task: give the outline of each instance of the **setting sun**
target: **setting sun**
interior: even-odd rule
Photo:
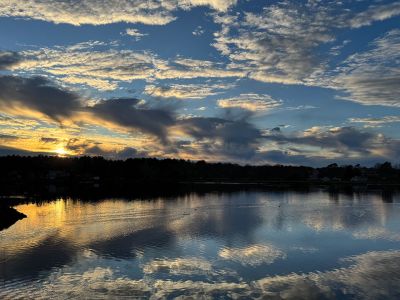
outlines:
[[[65,148],[61,147],[59,148],[57,148],[54,152],[59,156],[64,156],[68,155],[68,152]]]

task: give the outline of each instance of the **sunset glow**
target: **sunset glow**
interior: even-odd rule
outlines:
[[[15,154],[85,155],[121,159],[132,157],[182,158],[257,164],[298,164],[320,166],[334,162],[370,165],[384,161],[398,162],[400,155],[400,94],[399,90],[400,46],[400,5],[398,1],[254,1],[230,0],[208,1],[150,1],[146,8],[136,0],[84,1],[12,1],[0,2],[0,155]]]
[[[55,152],[58,156],[63,157],[67,156],[69,154],[67,150],[61,147],[61,148],[56,149]]]

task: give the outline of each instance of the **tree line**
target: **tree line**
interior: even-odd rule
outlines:
[[[36,184],[45,183],[74,184],[116,184],[158,182],[168,183],[185,182],[205,182],[256,183],[280,181],[295,182],[363,182],[400,183],[400,168],[387,162],[370,167],[365,167],[358,165],[345,165],[331,164],[325,167],[315,168],[303,166],[269,165],[242,165],[230,163],[215,163],[177,159],[133,158],[122,160],[111,160],[100,157],[91,157],[87,156],[79,157],[33,156],[0,156],[0,184]]]

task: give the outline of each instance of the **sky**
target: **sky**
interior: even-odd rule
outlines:
[[[63,156],[98,155],[113,159],[136,157],[173,158],[253,164],[277,164],[323,166],[331,163],[372,165],[386,161],[400,164],[400,1],[375,0],[309,1],[195,0],[59,0],[9,0],[0,2],[0,155],[17,154],[23,155],[46,154]]]

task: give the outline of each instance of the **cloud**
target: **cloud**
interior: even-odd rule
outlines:
[[[12,140],[19,139],[19,137],[14,135],[2,134],[0,134],[0,140]]]
[[[299,144],[324,148],[333,148],[339,151],[354,151],[362,153],[367,152],[374,146],[378,145],[383,146],[386,141],[382,135],[360,130],[354,127],[335,127],[327,129],[317,127],[313,127],[299,134],[292,136],[286,136],[282,134],[274,134],[267,137],[279,142]]]
[[[12,68],[14,72],[41,74],[50,76],[68,84],[78,84],[90,86],[100,90],[107,90],[116,89],[121,82],[131,82],[135,80],[144,80],[151,82],[157,79],[178,79],[242,77],[246,74],[239,69],[227,69],[224,64],[203,60],[197,60],[185,58],[178,58],[174,60],[163,60],[153,53],[149,51],[117,50],[113,45],[92,41],[88,43],[82,43],[64,47],[65,46],[26,51],[19,53],[23,58],[22,62]]]
[[[138,99],[128,98],[118,98],[99,101],[90,106],[85,105],[78,95],[56,86],[46,79],[37,77],[27,78],[12,76],[1,76],[0,81],[0,103],[3,110],[18,112],[24,107],[34,114],[39,113],[43,114],[58,122],[69,121],[82,129],[90,124],[104,126],[111,125],[118,129],[136,135],[142,133],[157,137],[164,145],[170,142],[176,142],[176,136],[171,136],[170,130],[174,127],[179,129],[180,133],[202,146],[207,153],[215,151],[221,158],[225,155],[238,158],[244,158],[252,156],[256,150],[260,133],[256,128],[245,119],[229,120],[218,118],[190,118],[179,121],[171,109],[151,106]],[[65,147],[74,153],[98,154],[117,157],[121,157],[122,153],[116,153],[121,150],[109,149],[103,149],[100,145],[69,143]],[[50,140],[44,138],[41,142],[49,142]],[[207,143],[211,141],[215,142],[212,146]],[[169,151],[167,148],[162,151]]]
[[[56,86],[46,79],[37,77],[27,78],[12,76],[1,76],[0,81],[0,103],[2,110],[18,114],[46,115],[50,120],[63,123],[68,121],[79,131],[94,126],[108,127],[111,135],[128,134],[119,140],[120,144],[112,146],[109,142],[105,144],[87,141],[68,142],[65,148],[75,154],[100,155],[112,158],[120,158],[155,155],[162,157],[176,156],[194,159],[223,160],[258,163],[263,162],[275,163],[321,165],[331,162],[372,164],[385,160],[392,160],[400,156],[400,141],[389,138],[382,134],[371,132],[353,127],[313,127],[302,132],[293,132],[288,134],[280,130],[261,131],[251,122],[252,112],[226,109],[224,117],[194,117],[178,118],[173,109],[147,104],[139,99],[119,98],[99,101],[91,105],[86,105],[78,95]],[[5,115],[0,120],[3,125],[11,124],[15,128],[23,128],[28,125],[27,130],[41,125],[28,120],[26,125]],[[138,148],[125,140],[129,135],[151,143],[146,146],[142,143]],[[42,143],[56,143],[53,136],[49,138],[44,135],[35,138]],[[6,135],[14,135],[12,131],[2,131]],[[105,134],[98,131],[99,138]],[[38,150],[43,151],[42,145]],[[156,141],[151,138],[156,137]]]
[[[394,275],[399,262],[399,251],[383,251],[381,252],[369,252],[356,256],[347,258],[346,261],[352,264],[348,267],[330,271],[300,275],[301,274],[294,274],[272,277],[259,280],[257,283],[263,293],[267,293],[271,296],[275,296],[279,299],[333,299],[342,294],[344,298],[349,295],[355,295],[356,298],[362,299],[391,298],[398,292],[397,284],[398,278]],[[389,260],[394,264],[388,264]]]
[[[189,3],[185,5],[196,6],[208,6],[218,11],[224,12],[228,10],[231,7],[237,4],[237,0],[190,0],[188,1],[180,1],[180,5],[187,3]]]
[[[204,34],[205,32],[205,30],[201,27],[203,26],[197,26],[193,32],[191,33],[195,36],[200,36]]]
[[[369,300],[382,298],[387,299],[395,299],[400,292],[397,273],[400,266],[400,251],[374,251],[342,259],[348,266],[331,270],[301,274],[295,273],[269,276],[248,282],[238,279],[233,282],[218,279],[211,282],[198,280],[167,280],[150,278],[142,279],[133,279],[122,277],[112,269],[99,267],[83,270],[79,281],[67,272],[55,272],[50,275],[53,280],[44,280],[42,285],[29,290],[20,289],[20,294],[24,297],[24,292],[35,298],[49,298],[56,293],[62,298],[67,297],[81,298],[85,297],[96,298],[100,295],[115,295],[119,297],[154,298],[163,298],[184,297],[188,295],[195,298],[211,298],[220,297],[227,298],[231,297],[251,299],[255,298],[288,299],[321,299],[352,298]]]
[[[225,90],[233,88],[236,85],[232,84],[209,84],[171,84],[167,86],[149,85],[146,86],[144,92],[149,95],[156,97],[168,98],[185,99],[202,99],[207,97],[216,95],[221,94]]]
[[[30,131],[34,129],[41,124],[39,121],[31,118],[23,117],[18,117],[9,115],[2,112],[1,114],[0,112],[0,126],[4,128],[7,128],[13,130],[26,130]]]
[[[371,43],[372,49],[363,52],[354,54],[344,61],[342,65],[335,70],[336,74],[332,77],[332,86],[344,90],[348,95],[340,97],[343,99],[354,101],[366,105],[379,105],[400,107],[400,90],[398,87],[400,83],[400,30],[396,29],[388,32],[382,37],[378,38]]]
[[[71,0],[59,2],[30,0],[26,6],[13,1],[0,4],[0,12],[9,16],[16,15],[46,19],[48,14],[54,18],[60,18],[64,15],[74,16],[71,20],[78,24],[87,17],[85,22],[104,23],[117,21],[114,16],[119,16],[122,22],[125,14],[132,18],[139,18],[142,12],[151,15],[154,11],[160,16],[174,19],[173,13],[178,9],[188,10],[196,6],[208,6],[219,12],[213,13],[214,21],[222,27],[215,35],[214,47],[229,59],[229,63],[222,63],[182,58],[165,60],[149,51],[117,50],[109,45],[109,49],[97,49],[103,46],[96,43],[96,47],[85,47],[81,44],[65,47],[44,48],[39,50],[26,51],[20,54],[25,60],[16,65],[7,65],[15,71],[54,76],[57,80],[70,85],[85,85],[101,90],[115,90],[123,83],[141,80],[152,82],[156,80],[175,79],[246,77],[263,82],[289,84],[298,84],[331,87],[348,93],[343,98],[366,104],[373,103],[393,106],[398,95],[392,93],[398,82],[396,68],[398,60],[393,55],[398,49],[393,47],[392,60],[392,69],[379,63],[372,65],[365,62],[363,67],[359,65],[359,71],[342,68],[343,73],[330,77],[332,65],[338,63],[332,59],[347,41],[338,41],[335,36],[339,30],[350,27],[364,26],[375,20],[390,18],[396,15],[399,7],[397,3],[376,5],[368,7],[361,5],[364,10],[360,12],[349,11],[346,2],[338,5],[336,1],[322,3],[315,1],[303,5],[293,1],[282,1],[277,4],[267,5],[259,12],[245,12],[241,14],[229,14],[229,8],[235,5],[237,1],[209,1],[205,0],[179,1],[154,1],[143,3],[139,1],[81,1],[77,4]],[[133,28],[128,28],[127,33],[139,38],[144,34]],[[327,47],[335,51],[326,51]]]
[[[110,157],[114,159],[120,159],[124,160],[129,158],[146,157],[149,155],[146,152],[140,151],[132,147],[125,147],[122,149],[118,150],[110,152],[111,151],[105,152],[103,150],[103,153],[97,154],[106,157]]]
[[[225,64],[218,62],[209,61],[205,60],[200,60],[185,58],[178,58],[171,63],[160,68],[156,75],[156,79],[171,79],[184,78],[188,79],[199,78],[221,78],[238,77],[242,77],[246,76],[246,71],[238,68],[227,68]]]
[[[335,127],[329,128],[313,127],[302,132],[294,133],[287,135],[280,131],[273,130],[263,135],[265,139],[276,143],[275,148],[271,144],[268,150],[260,150],[258,154],[258,159],[271,161],[279,163],[290,164],[323,165],[332,162],[337,162],[345,164],[351,164],[358,163],[370,165],[381,161],[395,158],[400,156],[399,147],[400,141],[395,139],[391,139],[379,133],[375,133],[363,130],[353,127]]]
[[[58,138],[46,137],[41,137],[40,140],[43,143],[51,143],[49,144],[58,143],[59,141],[59,139]]]
[[[341,127],[329,128],[313,127],[302,132],[292,135],[286,135],[279,131],[272,130],[270,134],[265,135],[267,138],[281,143],[290,143],[323,147],[333,147],[350,149],[365,149],[366,145],[371,143],[372,139],[377,138],[374,134],[367,132],[363,132],[353,127]]]
[[[396,241],[396,242],[400,241],[400,234],[396,232],[391,231],[384,227],[373,227],[371,226],[364,230],[361,230],[353,233],[353,236],[357,239],[366,239],[381,240]]]
[[[119,159],[124,160],[129,158],[144,157],[148,156],[146,152],[138,150],[132,147],[128,146],[115,145],[110,143],[104,144],[102,142],[96,141],[92,139],[88,139],[70,138],[66,143],[64,147],[67,151],[71,152],[75,155],[96,156],[101,156],[110,159]]]
[[[167,127],[172,126],[175,122],[174,115],[172,112],[165,109],[157,108],[150,108],[141,104],[140,100],[131,98],[115,98],[117,99],[104,100],[87,109],[92,113],[101,119],[109,121],[118,125],[124,128],[136,131],[139,130],[156,136],[166,143],[167,140]]]
[[[299,110],[303,110],[314,109],[318,108],[318,107],[310,105],[300,105],[296,106],[291,106],[283,108],[281,109],[284,110],[292,111]]]
[[[277,4],[267,5],[259,12],[245,12],[241,14],[224,14],[214,13],[214,22],[221,25],[221,30],[214,34],[214,47],[231,61],[230,65],[247,72],[248,77],[255,80],[269,83],[296,84],[329,87],[353,92],[351,86],[358,86],[358,90],[366,90],[362,93],[365,98],[368,92],[376,90],[370,97],[388,98],[384,91],[386,87],[392,92],[397,82],[397,69],[398,60],[393,56],[400,52],[395,45],[396,41],[391,41],[391,63],[393,67],[387,75],[382,77],[378,75],[386,75],[376,67],[380,64],[386,65],[384,69],[389,70],[387,61],[382,61],[372,66],[365,62],[364,77],[360,71],[358,75],[333,82],[326,78],[333,71],[332,67],[338,63],[333,58],[339,54],[339,50],[349,43],[349,40],[339,41],[336,36],[339,31],[351,27],[358,27],[368,25],[377,20],[387,19],[400,14],[400,7],[398,3],[386,4],[372,6],[360,12],[356,13],[349,9],[348,3],[338,3],[334,1],[323,2],[317,1],[300,4],[293,1],[283,1]],[[396,38],[392,34],[387,40]],[[386,54],[390,45],[386,44]],[[358,100],[364,104],[366,101]]]
[[[154,260],[147,264],[143,268],[143,272],[146,274],[165,273],[169,273],[175,275],[194,275],[207,274],[212,273],[213,269],[212,265],[209,261],[194,257],[192,258],[182,258],[158,260]]]
[[[0,105],[3,110],[8,111],[17,111],[24,108],[39,112],[58,122],[69,117],[82,107],[79,97],[75,94],[66,90],[56,86],[46,79],[41,77],[24,78],[15,76],[0,76]]]
[[[378,143],[383,142],[382,136],[369,132],[361,131],[356,128],[352,127],[337,127],[331,128],[326,131],[320,130],[318,126],[304,132],[303,136],[298,139],[297,142],[302,143],[304,142],[309,145],[325,147],[334,147],[340,149],[354,150],[362,152],[370,146]]]
[[[235,261],[245,266],[258,266],[264,264],[272,264],[275,260],[280,259],[286,258],[286,254],[279,249],[273,246],[267,245],[256,244],[240,248],[224,248],[220,250],[218,254],[222,259]]]
[[[390,123],[395,123],[400,122],[400,116],[385,116],[383,117],[378,117],[358,118],[350,118],[349,121],[353,123],[363,123],[371,125],[380,125]]]
[[[357,14],[351,18],[350,22],[350,26],[354,28],[358,28],[363,26],[370,25],[376,21],[381,21],[400,15],[400,2],[393,2],[395,3],[384,4],[379,6],[375,5],[371,6],[366,10]]]
[[[63,83],[70,85],[84,85],[92,87],[100,91],[112,91],[118,88],[118,84],[114,81],[101,79],[97,78],[92,78],[87,76],[73,75],[71,76],[67,75],[67,76],[60,78]]]
[[[248,110],[257,112],[258,111],[267,111],[277,107],[281,105],[281,101],[273,99],[270,95],[254,94],[240,94],[239,96],[225,99],[221,99],[217,101],[218,106],[225,108],[240,108]]]
[[[4,70],[16,65],[20,62],[22,58],[18,53],[14,52],[0,51],[0,70]]]
[[[19,1],[9,1],[0,3],[0,15],[8,17],[21,17],[34,19],[57,23],[65,23],[78,26],[83,24],[100,25],[120,22],[135,23],[142,23],[152,25],[164,25],[174,20],[175,18],[168,9],[163,9],[162,5],[156,1],[145,2],[124,0],[122,1],[102,1],[85,0],[77,2],[69,0],[58,2],[47,0],[43,1],[29,0],[22,3]]]
[[[66,141],[66,143],[64,147],[67,151],[72,152],[75,154],[85,154],[87,153],[86,149],[92,148],[98,145],[98,143],[94,142],[91,140],[87,140],[76,138],[71,138]]]
[[[314,74],[321,72],[324,68],[323,60],[315,53],[318,46],[334,39],[331,33],[331,23],[335,22],[327,6],[318,5],[314,6],[309,5],[304,6],[285,3],[265,6],[261,13],[245,13],[243,18],[234,18],[228,19],[217,16],[213,19],[222,26],[221,31],[215,34],[215,40],[214,47],[236,64],[241,64],[250,72],[249,77],[260,81],[290,84],[304,83]]]
[[[0,156],[15,155],[33,156],[36,155],[43,155],[47,154],[43,152],[39,152],[24,150],[12,147],[5,146],[1,146],[0,144]]]
[[[134,37],[136,41],[140,40],[143,36],[147,36],[148,34],[141,33],[138,29],[133,28],[129,28],[127,29],[126,29],[125,33],[126,35]]]
[[[160,1],[156,0],[143,1],[137,0],[84,0],[78,1],[70,0],[59,1],[43,0],[28,0],[23,2],[15,0],[3,1],[0,4],[0,16],[5,17],[20,17],[40,20],[57,23],[65,23],[77,26],[86,24],[95,25],[101,25],[120,22],[133,23],[141,23],[149,25],[164,25],[169,23],[177,18],[172,14],[179,9],[188,10],[194,7],[201,6],[207,6],[218,11],[226,11],[230,7],[236,4],[236,0],[164,0]]]
[[[175,118],[173,113],[166,109],[149,107],[137,99],[113,99],[100,101],[92,106],[85,106],[81,98],[76,94],[55,85],[47,79],[39,77],[25,78],[14,76],[0,76],[0,106],[3,111],[9,111],[18,114],[25,113],[28,109],[32,114],[39,113],[45,115],[54,121],[61,122],[65,120],[69,120],[76,124],[79,114],[86,114],[86,122],[99,125],[107,121],[124,128],[124,130],[133,131],[138,130],[156,136],[165,141],[167,138],[167,127],[175,124]]]
[[[140,79],[148,79],[153,77],[157,69],[165,64],[163,60],[158,60],[154,54],[145,51],[119,50],[114,49],[112,45],[93,42],[77,44],[67,47],[63,47],[45,48],[38,50],[25,51],[20,54],[24,57],[24,62],[14,68],[14,72],[27,72],[49,75],[69,84],[78,84],[87,85],[102,90],[116,89],[118,82],[129,82]]]
[[[237,119],[209,118],[203,117],[195,117],[181,120],[176,125],[182,133],[194,139],[189,146],[185,144],[183,150],[191,152],[192,155],[198,155],[210,159],[217,160],[230,159],[246,161],[254,157],[260,144],[261,138],[261,133],[254,125],[249,122],[248,117]]]
[[[400,140],[391,139],[382,134],[370,132],[352,127],[343,127],[327,128],[313,127],[306,131],[287,134],[280,131],[261,132],[250,120],[254,112],[276,107],[281,103],[267,95],[255,94],[242,94],[237,97],[222,99],[216,103],[225,108],[226,116],[220,117],[202,117],[188,116],[184,118],[178,118],[173,109],[147,104],[139,99],[119,98],[99,101],[89,105],[84,103],[84,99],[77,94],[56,85],[49,80],[41,77],[28,78],[2,75],[0,79],[0,103],[2,111],[18,115],[29,114],[39,118],[47,116],[49,120],[65,124],[68,120],[77,131],[94,126],[109,127],[110,139],[112,135],[125,134],[125,141],[130,136],[141,138],[149,143],[146,150],[142,145],[137,148],[135,144],[127,142],[114,147],[107,145],[94,144],[86,145],[76,152],[113,157],[152,155],[163,157],[177,156],[194,159],[225,160],[232,160],[236,162],[277,162],[293,164],[320,164],[335,160],[345,163],[361,162],[370,164],[384,160],[391,160],[399,158]],[[147,91],[154,89],[156,96],[172,96],[190,99],[198,99],[205,96],[219,93],[232,85],[207,82],[203,84],[172,84],[168,89],[157,90],[156,85],[148,85]],[[186,70],[209,69],[216,67],[214,62],[182,58],[177,58],[172,64],[160,65],[169,68],[179,66]],[[1,117],[0,123],[19,125],[9,118]],[[385,45],[392,42],[386,37],[377,41],[373,44]],[[244,108],[248,111],[240,111],[241,115],[233,116],[238,110],[229,110],[234,107]],[[354,60],[357,67],[363,60],[359,58]],[[7,135],[14,135],[12,131],[2,131]],[[40,136],[36,136],[35,143],[39,145]],[[76,49],[81,49],[88,45],[78,45]],[[105,135],[98,130],[98,136]],[[43,142],[38,149],[43,150]],[[22,63],[30,63],[24,59]],[[340,69],[341,73],[348,69]]]

